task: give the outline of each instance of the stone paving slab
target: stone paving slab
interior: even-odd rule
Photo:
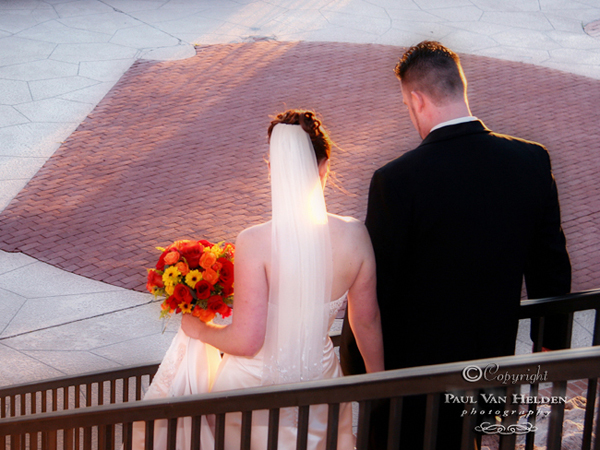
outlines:
[[[375,169],[420,142],[402,102],[398,84],[392,70],[403,48],[385,45],[264,41],[260,42],[197,47],[196,56],[182,61],[137,61],[132,67],[0,215],[0,250],[20,252],[65,270],[123,288],[144,291],[146,267],[153,265],[158,255],[154,248],[182,238],[233,240],[242,229],[267,219],[270,214],[266,133],[270,115],[292,106],[318,110],[337,144],[332,161],[338,187],[328,186],[327,197],[329,211],[364,219],[369,180]],[[600,102],[600,81],[544,68],[464,54],[463,61],[469,84],[472,111],[494,130],[541,142],[550,150],[561,198],[564,224],[574,267],[574,291],[598,287],[599,273],[600,187],[596,181],[600,160],[596,157],[599,136],[597,106]]]

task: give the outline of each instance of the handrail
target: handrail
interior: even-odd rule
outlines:
[[[579,311],[595,309],[600,309],[600,289],[589,290],[577,292],[560,296],[537,299],[530,299],[522,300],[520,304],[519,313],[521,319],[535,317],[539,317],[550,314],[570,313],[575,311]]]
[[[10,418],[0,419],[0,436],[79,427],[85,427],[190,416],[194,417],[202,415],[306,405],[370,400],[411,395],[440,393],[450,390],[471,390],[481,388],[511,386],[499,378],[489,380],[484,378],[471,382],[464,379],[463,372],[466,366],[476,366],[484,369],[491,364],[496,364],[505,372],[513,374],[524,374],[543,366],[548,369],[545,381],[556,382],[587,378],[597,378],[600,373],[600,347],[589,347],[528,355],[512,356],[389,371],[372,374],[351,376],[334,379],[300,383],[289,385],[280,385],[139,402],[91,407],[72,411],[62,411]]]
[[[0,387],[0,397],[21,394],[24,392],[32,392],[56,389],[71,386],[102,382],[122,379],[128,377],[132,377],[155,374],[160,363],[156,362],[148,364],[127,366],[118,368],[118,369],[95,371],[84,374],[58,377],[42,381],[37,381],[3,387]]]

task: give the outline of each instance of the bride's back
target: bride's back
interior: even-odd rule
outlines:
[[[331,301],[342,297],[355,283],[361,269],[366,264],[372,264],[373,256],[369,236],[364,224],[356,219],[350,217],[328,214],[331,241],[333,264],[332,294]],[[269,284],[271,272],[271,221],[246,229],[244,233],[252,234],[251,239],[256,243],[254,247],[263,249],[260,255],[256,255],[264,267],[267,280]]]

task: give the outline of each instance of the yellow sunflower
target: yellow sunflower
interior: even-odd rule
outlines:
[[[173,286],[181,281],[181,273],[176,266],[169,266],[164,272],[162,278],[165,287],[169,286]]]
[[[185,281],[187,285],[194,289],[197,283],[202,280],[202,273],[198,270],[191,270],[185,277]]]
[[[192,312],[192,305],[189,303],[183,302],[178,305],[178,306],[183,314]]]

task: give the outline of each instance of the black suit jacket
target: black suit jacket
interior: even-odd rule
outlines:
[[[433,130],[418,148],[403,155],[376,171],[371,182],[366,222],[376,254],[378,299],[381,311],[386,370],[392,369],[513,354],[518,324],[518,311],[524,275],[529,298],[537,298],[564,294],[570,292],[571,268],[561,224],[558,196],[548,153],[540,144],[490,132],[479,120]],[[342,338],[342,365],[346,374],[365,371],[346,323]]]

